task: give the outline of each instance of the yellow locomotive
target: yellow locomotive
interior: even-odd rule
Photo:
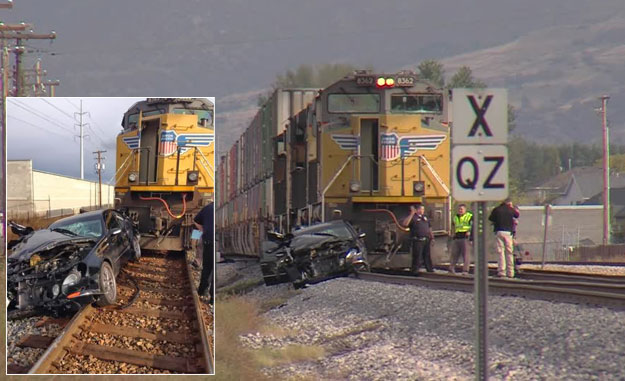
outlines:
[[[183,251],[190,249],[194,215],[207,203],[212,201],[214,192],[214,104],[207,99],[193,98],[149,98],[134,104],[125,112],[122,122],[122,131],[117,138],[115,200],[117,208],[125,209],[138,226],[141,236],[142,249]]]
[[[229,253],[260,255],[260,244],[267,230],[275,229],[287,232],[295,228],[339,218],[350,221],[364,233],[370,261],[374,266],[402,267],[410,261],[410,255],[396,255],[409,252],[409,241],[405,230],[398,221],[409,213],[409,205],[424,202],[436,236],[447,235],[450,227],[450,146],[448,119],[448,92],[416,77],[415,73],[406,71],[392,74],[376,74],[366,71],[359,71],[336,82],[310,96],[311,89],[278,89],[261,109],[248,129],[222,161],[224,189],[220,193],[217,208],[217,220],[222,252]],[[251,161],[260,165],[249,166],[244,163]],[[310,102],[306,105],[300,105],[305,98]],[[269,163],[265,157],[271,153]]]

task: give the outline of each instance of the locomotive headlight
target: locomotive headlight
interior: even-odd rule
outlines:
[[[386,86],[391,87],[393,87],[395,83],[395,80],[392,78],[387,78],[385,82]]]
[[[197,171],[189,171],[187,174],[187,183],[189,184],[193,184],[197,183],[199,176],[199,175]]]
[[[382,87],[385,86],[386,82],[386,79],[382,77],[381,77],[377,79],[376,83],[378,87]]]
[[[419,196],[419,195],[423,195],[425,189],[425,185],[423,181],[414,181],[413,184],[413,194]]]
[[[359,192],[360,190],[360,183],[357,181],[351,181],[350,184],[349,188],[351,192]]]
[[[52,288],[52,293],[55,298],[59,295],[60,291],[60,288],[58,284],[54,284]]]
[[[130,173],[128,176],[128,181],[131,182],[135,182],[137,179],[137,174],[135,173]]]

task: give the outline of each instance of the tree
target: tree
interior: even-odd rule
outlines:
[[[350,64],[331,64],[311,65],[303,64],[299,66],[294,70],[289,69],[283,74],[278,74],[272,85],[272,91],[279,88],[300,88],[304,87],[313,88],[324,88],[341,78],[356,71],[354,70],[362,69]],[[261,94],[258,99],[258,106],[263,105],[267,100],[270,94]],[[364,69],[372,70],[371,66]]]
[[[351,64],[323,64],[314,66],[304,64],[299,66],[296,70],[289,70],[283,75],[278,75],[273,84],[273,88],[304,87],[314,87],[323,88],[331,84],[337,80],[359,69]]]
[[[447,87],[451,89],[456,88],[486,88],[486,83],[481,80],[474,78],[471,68],[467,66],[461,66],[458,70],[451,78],[447,86]]]
[[[443,64],[438,61],[430,59],[422,61],[418,66],[420,77],[433,83],[440,88],[444,87],[445,82],[445,78],[444,76],[445,72]]]
[[[615,155],[611,155],[609,159],[609,164],[611,172],[612,171],[621,172],[625,172],[625,154],[617,154]],[[599,158],[599,159],[595,161],[594,166],[601,167],[602,167],[603,163],[603,162],[602,158]]]

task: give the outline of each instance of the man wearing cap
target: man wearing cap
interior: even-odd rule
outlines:
[[[411,269],[412,273],[416,275],[422,263],[425,264],[426,270],[429,272],[434,272],[430,254],[430,243],[433,239],[433,235],[429,220],[424,214],[425,208],[421,203],[410,207],[410,213],[403,221],[404,226],[408,226],[410,230],[412,253],[412,262]]]
[[[214,268],[214,205],[212,201],[209,204],[203,207],[193,220],[195,225],[202,233],[203,256],[202,259],[202,269],[198,291],[198,295],[204,295],[207,290],[209,291],[209,303],[212,304],[214,297],[213,279],[211,279]]]
[[[498,254],[498,276],[502,277],[506,276],[512,278],[514,277],[514,266],[513,243],[513,238],[512,233],[514,229],[514,219],[519,217],[519,211],[508,198],[498,206],[493,209],[489,217],[489,221],[493,223],[496,236],[496,246]]]
[[[472,222],[473,216],[471,212],[468,212],[465,204],[460,204],[458,207],[458,212],[454,217],[452,221],[454,229],[452,244],[449,273],[455,273],[455,266],[461,254],[463,258],[463,274],[468,274],[470,265],[470,259],[468,247],[468,242],[471,236]]]

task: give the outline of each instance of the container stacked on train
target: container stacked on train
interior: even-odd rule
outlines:
[[[219,166],[225,186],[222,190],[217,209],[217,223],[221,251],[227,254],[259,255],[260,240],[267,228],[269,221],[273,221],[274,214],[274,158],[276,147],[276,136],[284,132],[289,123],[289,118],[307,106],[317,94],[318,89],[277,89],[258,111],[245,131],[230,149],[226,155],[222,156]]]

